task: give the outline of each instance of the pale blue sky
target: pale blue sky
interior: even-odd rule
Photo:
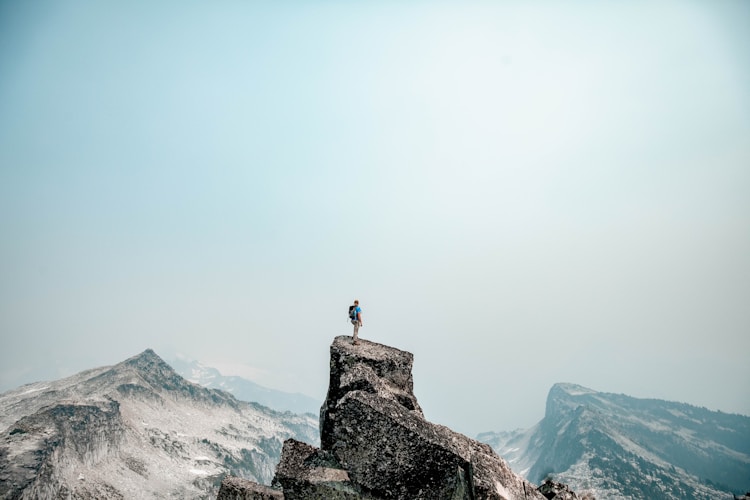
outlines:
[[[531,426],[543,416],[545,394],[555,381],[574,382],[604,391],[680,401],[750,415],[750,377],[746,371],[750,321],[750,2],[518,2],[4,1],[0,13],[0,390],[122,360],[151,346],[166,358],[176,351],[275,388],[325,397],[329,344],[335,335],[350,333],[343,311],[355,297],[361,299],[365,320],[361,336],[415,353],[415,390],[428,418],[466,433]]]

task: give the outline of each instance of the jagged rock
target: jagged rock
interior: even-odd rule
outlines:
[[[412,367],[413,354],[362,339],[358,346],[351,345],[351,337],[339,336],[331,344],[330,379],[327,397],[320,410],[321,449],[292,440],[286,440],[273,484],[282,487],[287,500],[308,499],[383,499],[518,500],[545,499],[534,486],[512,472],[508,465],[488,446],[442,426],[426,421],[413,391]]]
[[[511,471],[507,463],[489,446],[426,420],[413,392],[412,354],[390,347],[360,339],[359,346],[351,345],[351,337],[336,337],[330,349],[331,356],[329,390],[320,415],[321,449],[292,439],[286,440],[273,482],[274,486],[282,488],[285,500],[352,500],[546,500],[536,487]],[[571,490],[565,500],[579,499]]]
[[[293,439],[289,439],[284,444],[281,459],[274,478],[274,485],[283,488],[285,500],[311,499],[344,500],[366,498],[351,481],[348,474],[330,453]]]
[[[248,480],[231,476],[227,476],[223,480],[216,500],[284,500],[284,494],[279,490],[270,488]]]
[[[538,490],[547,500],[572,500],[578,498],[576,494],[566,485],[562,483],[555,482],[547,478],[539,487]]]
[[[413,354],[364,340],[357,346],[353,346],[347,337],[336,337],[330,349],[330,373],[328,394],[321,408],[320,427],[322,449],[331,449],[335,444],[334,429],[336,420],[337,406],[349,393],[358,392],[376,394],[384,400],[392,401],[423,419],[423,413],[413,393],[413,380],[412,376]]]

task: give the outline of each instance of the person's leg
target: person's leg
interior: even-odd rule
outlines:
[[[357,320],[353,320],[352,322],[354,326],[353,333],[353,343],[356,344],[358,343],[358,335],[359,323]]]

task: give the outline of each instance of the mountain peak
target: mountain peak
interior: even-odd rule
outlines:
[[[61,498],[215,498],[218,481],[228,473],[268,483],[272,480],[273,466],[279,460],[282,440],[292,437],[316,442],[317,425],[313,417],[279,413],[256,404],[239,402],[226,392],[199,387],[181,378],[150,348],[113,366],[96,368],[56,381],[42,383],[0,395],[0,498]]]
[[[561,382],[553,385],[549,393],[555,392],[559,394],[562,393],[566,394],[570,396],[579,396],[589,394],[595,394],[598,392],[593,390],[577,384],[571,383],[565,383]]]
[[[138,369],[150,369],[156,366],[162,367],[161,365],[168,367],[170,366],[159,356],[156,353],[153,349],[147,347],[143,352],[131,357],[120,363],[120,365],[132,366]]]
[[[556,383],[551,388],[548,395],[546,405],[546,415],[550,416],[555,415],[559,416],[571,413],[581,406],[595,405],[599,393],[591,389],[576,384],[568,383]]]
[[[138,377],[138,382],[127,382],[128,385],[135,383],[136,385],[147,386],[151,390],[160,393],[164,391],[173,397],[179,395],[191,399],[198,399],[214,403],[225,402],[231,405],[236,405],[237,401],[230,394],[202,387],[187,380],[180,375],[167,363],[150,348],[137,355],[127,359],[113,367],[113,372],[130,377],[134,374]]]
[[[168,386],[178,386],[186,382],[173,370],[174,369],[152,350],[148,348],[141,353],[129,358],[113,367],[115,371],[136,371],[141,378],[152,384],[161,385],[166,382]]]
[[[144,383],[154,389],[166,389],[171,390],[178,389],[188,383],[180,376],[160,357],[150,348],[139,354],[127,359],[113,367],[113,372],[130,377],[134,374],[140,379],[139,385]]]

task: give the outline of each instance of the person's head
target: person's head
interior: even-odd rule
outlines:
[[[354,301],[354,305],[358,305],[359,303],[359,301],[355,299]]]

